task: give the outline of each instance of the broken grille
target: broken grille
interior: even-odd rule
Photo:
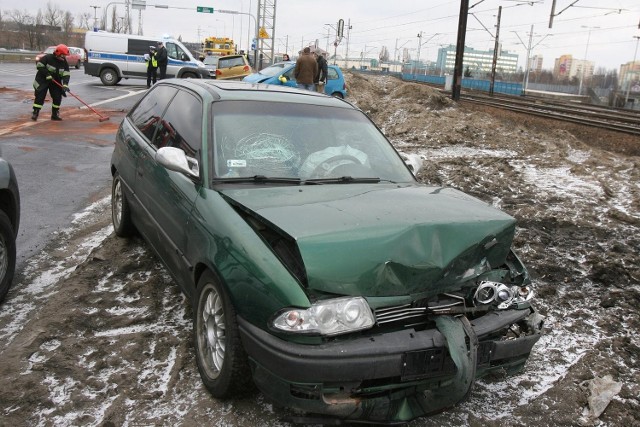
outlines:
[[[375,310],[376,324],[381,325],[398,322],[404,322],[406,327],[428,323],[427,314],[437,314],[449,310],[453,307],[465,307],[465,301],[463,297],[451,294],[442,294],[433,300],[429,301],[416,302],[412,304],[406,304],[397,306],[380,308]]]

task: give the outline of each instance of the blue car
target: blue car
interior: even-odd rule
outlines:
[[[295,62],[289,61],[287,62],[281,62],[265,68],[258,72],[245,77],[242,81],[253,83],[262,83],[276,85],[283,85],[297,87],[297,83],[293,74],[295,66]],[[345,79],[339,67],[332,65],[328,65],[327,80],[325,87],[325,94],[340,98],[345,98],[347,93]]]

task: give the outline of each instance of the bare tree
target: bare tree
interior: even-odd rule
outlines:
[[[35,38],[35,46],[38,50],[42,50],[49,45],[47,34],[43,28],[44,24],[44,16],[41,10],[39,9],[34,21],[34,25],[36,29]]]
[[[119,32],[119,29],[117,21],[116,7],[115,6],[112,8],[111,27],[111,32]]]
[[[35,20],[33,16],[29,14],[29,12],[25,10],[21,11],[16,9],[9,12],[9,17],[16,25],[20,34],[20,41],[23,48],[27,47],[31,50],[35,50],[37,43],[37,32],[35,24]]]
[[[84,29],[89,30],[93,28],[93,18],[89,12],[83,12],[85,13],[80,13],[78,16],[78,25],[79,27]]]
[[[68,36],[73,32],[74,24],[74,19],[72,14],[68,11],[67,10],[64,14],[62,21],[62,29],[65,35],[66,40],[68,43]]]
[[[52,4],[51,2],[47,2],[47,3],[43,18],[45,24],[50,26],[57,27],[61,27],[63,23],[64,16],[64,12],[56,5]]]
[[[379,54],[379,60],[382,62],[388,62],[389,60],[389,52],[386,46],[382,46],[382,47]]]

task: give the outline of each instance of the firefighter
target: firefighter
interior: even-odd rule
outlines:
[[[44,55],[36,64],[37,72],[33,85],[35,92],[35,98],[33,106],[32,120],[36,121],[43,104],[48,90],[52,100],[52,109],[51,120],[62,120],[59,113],[62,98],[69,90],[68,85],[70,78],[70,72],[66,57],[69,53],[68,47],[63,44],[58,44],[53,53]],[[58,82],[62,87],[55,84],[51,80]]]

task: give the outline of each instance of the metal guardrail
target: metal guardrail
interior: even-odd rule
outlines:
[[[34,61],[36,56],[37,56],[38,52],[8,52],[0,51],[0,63],[9,63],[9,62],[13,63],[30,62]]]

